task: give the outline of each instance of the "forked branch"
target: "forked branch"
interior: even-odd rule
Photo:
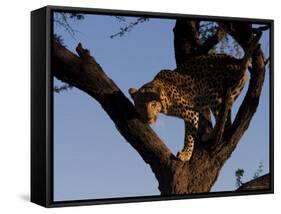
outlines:
[[[200,21],[196,20],[182,19],[177,19],[176,24],[174,28],[174,41],[175,55],[177,66],[181,65],[183,63],[191,57],[198,56],[198,55],[207,54],[215,45],[221,41],[225,34],[224,25],[221,25],[214,34],[208,38],[205,42],[201,43],[200,38],[199,25]]]
[[[252,57],[252,63],[251,76],[248,89],[245,97],[240,107],[232,125],[229,129],[225,134],[224,145],[223,143],[222,148],[218,148],[220,158],[224,159],[228,159],[231,154],[234,150],[240,139],[248,128],[252,118],[257,109],[259,102],[260,97],[265,75],[265,62],[262,50],[259,45],[255,50]],[[252,30],[251,26],[247,24],[242,24],[242,26],[236,24],[232,24],[229,33],[238,41],[240,46],[245,48],[244,49],[246,53],[247,48],[253,48],[249,46],[252,44],[250,41],[254,38],[254,34],[249,34]],[[241,28],[245,30],[243,32]]]
[[[130,144],[140,155],[146,163],[148,163],[156,174],[160,174],[160,171],[168,165],[172,155],[171,151],[166,146],[148,125],[143,124],[138,118],[140,117],[136,112],[134,107],[117,86],[104,72],[101,67],[90,54],[88,50],[84,49],[80,43],[77,47],[76,50],[79,56],[74,54],[58,43],[54,39],[53,43],[52,64],[52,70],[57,78],[85,92],[98,101],[117,127],[119,131]]]
[[[203,44],[201,44],[200,48],[198,50],[198,55],[203,54],[208,54],[209,51],[216,45],[220,42],[225,35],[225,30],[221,27],[219,27],[214,35],[213,35],[208,38],[207,39]]]

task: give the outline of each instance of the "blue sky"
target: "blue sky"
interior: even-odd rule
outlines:
[[[74,88],[69,91],[54,95],[54,201],[104,198],[155,195],[159,195],[158,184],[150,168],[120,134],[111,120],[96,101],[80,90]],[[110,78],[114,80],[124,93],[129,97],[128,91],[130,87],[139,87],[150,80],[162,69],[175,69],[175,63],[173,41],[173,28],[176,20],[164,19],[154,19],[139,25],[124,36],[110,39],[110,35],[116,33],[122,25],[114,17],[98,15],[87,15],[83,21],[77,22],[70,21],[70,23],[77,31],[73,37],[61,27],[55,25],[54,32],[63,37],[65,45],[74,52],[79,41],[88,49]],[[245,171],[243,181],[251,180],[261,160],[264,164],[263,173],[269,172],[269,72],[267,71],[259,107],[247,131],[231,157],[224,166],[212,191],[229,191],[235,189],[235,170],[242,167]],[[182,120],[164,115],[160,115],[156,124],[151,126],[175,154],[182,148],[184,140],[184,125]],[[261,39],[262,47],[267,57],[269,50],[269,37],[267,31]],[[234,116],[245,94],[247,85],[236,102],[233,111]],[[59,81],[55,79],[54,84],[61,85]]]

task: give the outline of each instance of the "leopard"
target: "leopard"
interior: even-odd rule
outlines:
[[[192,156],[197,135],[200,115],[205,108],[209,108],[214,116],[216,123],[219,121],[219,114],[226,90],[230,91],[230,95],[227,103],[231,107],[243,89],[247,80],[247,71],[250,64],[250,60],[245,58],[239,59],[226,54],[208,54],[195,57],[189,60],[174,70],[164,69],[157,73],[153,80],[145,84],[138,89],[134,88],[129,88],[129,93],[134,102],[135,107],[143,122],[147,124],[152,124],[156,122],[158,114],[161,113],[166,115],[180,118],[184,120],[185,128],[184,145],[182,150],[178,152],[176,156],[180,161],[185,162],[189,161]],[[227,120],[232,120],[229,116]]]

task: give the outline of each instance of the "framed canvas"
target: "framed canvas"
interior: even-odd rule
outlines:
[[[180,14],[48,6],[31,12],[31,201],[46,207],[181,199],[220,196],[231,196],[273,193],[273,20],[244,18],[203,16]]]

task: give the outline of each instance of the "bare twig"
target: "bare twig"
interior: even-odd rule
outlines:
[[[61,86],[54,86],[54,92],[59,93],[63,91],[68,91],[66,90],[72,89],[72,86],[68,84],[65,84]]]
[[[270,57],[268,57],[264,62],[265,67],[270,61]]]
[[[149,18],[141,17],[139,18],[136,19],[138,20],[129,23],[127,26],[123,27],[121,27],[119,32],[116,33],[111,35],[110,37],[111,39],[117,37],[117,36],[122,37],[125,33],[129,32],[137,25],[145,22],[149,20]],[[123,21],[122,18],[121,20]]]
[[[264,26],[262,26],[257,28],[253,28],[253,33],[259,33],[267,30],[271,27],[268,25]]]

